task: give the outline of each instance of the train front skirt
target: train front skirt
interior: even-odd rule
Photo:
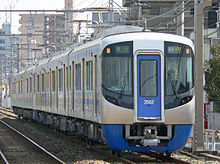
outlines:
[[[121,150],[140,151],[171,151],[175,150],[180,149],[185,146],[186,143],[190,135],[192,127],[192,125],[175,125],[175,132],[174,136],[169,142],[167,146],[129,146],[127,141],[124,139],[123,134],[123,125],[102,125],[103,131],[108,144],[112,149]]]

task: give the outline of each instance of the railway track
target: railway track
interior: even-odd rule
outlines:
[[[13,110],[6,108],[0,107],[0,114],[3,116],[7,116],[11,118],[18,118],[18,117],[13,111]]]
[[[64,162],[53,155],[40,146],[20,132],[16,130],[6,123],[4,121],[0,120],[0,146],[2,159],[4,159],[4,163],[30,163],[31,160],[31,163],[64,163]]]
[[[2,152],[1,150],[0,153],[0,163],[5,164],[9,164],[9,163]]]
[[[103,158],[111,159],[110,163],[113,162],[118,162],[131,164],[136,163],[182,163],[186,164],[191,162],[186,162],[186,161],[171,157],[167,157],[166,155],[152,152],[148,153],[144,152],[123,152],[117,156],[112,154],[110,149],[105,146],[101,145],[94,146],[86,144],[85,141],[79,141],[76,136],[71,136],[56,132],[54,129],[50,129],[38,124],[29,122],[30,121],[22,120],[15,120],[13,121],[20,122],[26,122],[27,125],[31,124],[31,126],[36,126],[42,133],[41,129],[44,129],[46,134],[44,135],[50,135],[52,132],[54,136],[55,135],[54,133],[62,138],[64,140],[69,141],[72,143],[76,142],[76,145],[82,145],[87,148],[82,152],[86,153],[88,153],[84,151],[90,151],[95,152],[101,155],[102,156],[106,156]],[[4,109],[0,108],[0,111],[1,115],[6,115],[4,116],[15,118],[19,118],[15,115],[14,115],[12,111],[8,109]],[[67,163],[71,162],[62,158],[61,159]],[[55,151],[54,149],[55,153],[51,150],[56,156],[60,156],[56,153],[56,149]],[[45,146],[46,145],[40,144],[44,146],[43,147],[47,147],[47,145]],[[50,141],[44,141],[44,143],[48,142]],[[40,140],[40,137],[36,137],[39,138]],[[71,149],[75,149],[75,146],[74,148]],[[59,142],[61,141],[56,141]]]

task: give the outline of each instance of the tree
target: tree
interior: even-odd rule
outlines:
[[[205,77],[206,83],[204,88],[208,96],[208,100],[211,101],[220,101],[220,45],[215,45],[213,46],[212,46],[210,51],[213,56],[210,60],[206,62],[205,69]]]

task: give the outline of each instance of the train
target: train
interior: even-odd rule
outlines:
[[[152,32],[136,26],[116,26],[99,33],[83,42],[69,47],[65,50],[41,61],[16,75],[11,79],[12,97],[12,106],[13,110],[19,117],[33,120],[43,124],[57,129],[63,132],[73,133],[91,143],[100,142],[108,143],[112,150],[119,151],[125,150],[132,151],[147,151],[170,152],[183,148],[189,138],[195,119],[195,85],[194,52],[193,43],[189,38],[172,34]]]

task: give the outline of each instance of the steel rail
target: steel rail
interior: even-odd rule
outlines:
[[[35,142],[33,141],[29,138],[23,134],[12,127],[3,121],[1,119],[0,122],[2,123],[9,128],[23,137],[37,147],[47,154],[51,157],[58,161],[59,162],[63,164],[65,164],[65,162],[64,162],[60,159],[54,155],[52,154],[42,147]]]
[[[0,113],[7,116],[15,118],[19,118],[18,117],[14,112],[9,110],[5,108],[0,107]],[[9,113],[11,114],[8,114]]]
[[[4,163],[5,164],[9,164],[9,163],[5,157],[1,150],[0,151],[0,155]]]

